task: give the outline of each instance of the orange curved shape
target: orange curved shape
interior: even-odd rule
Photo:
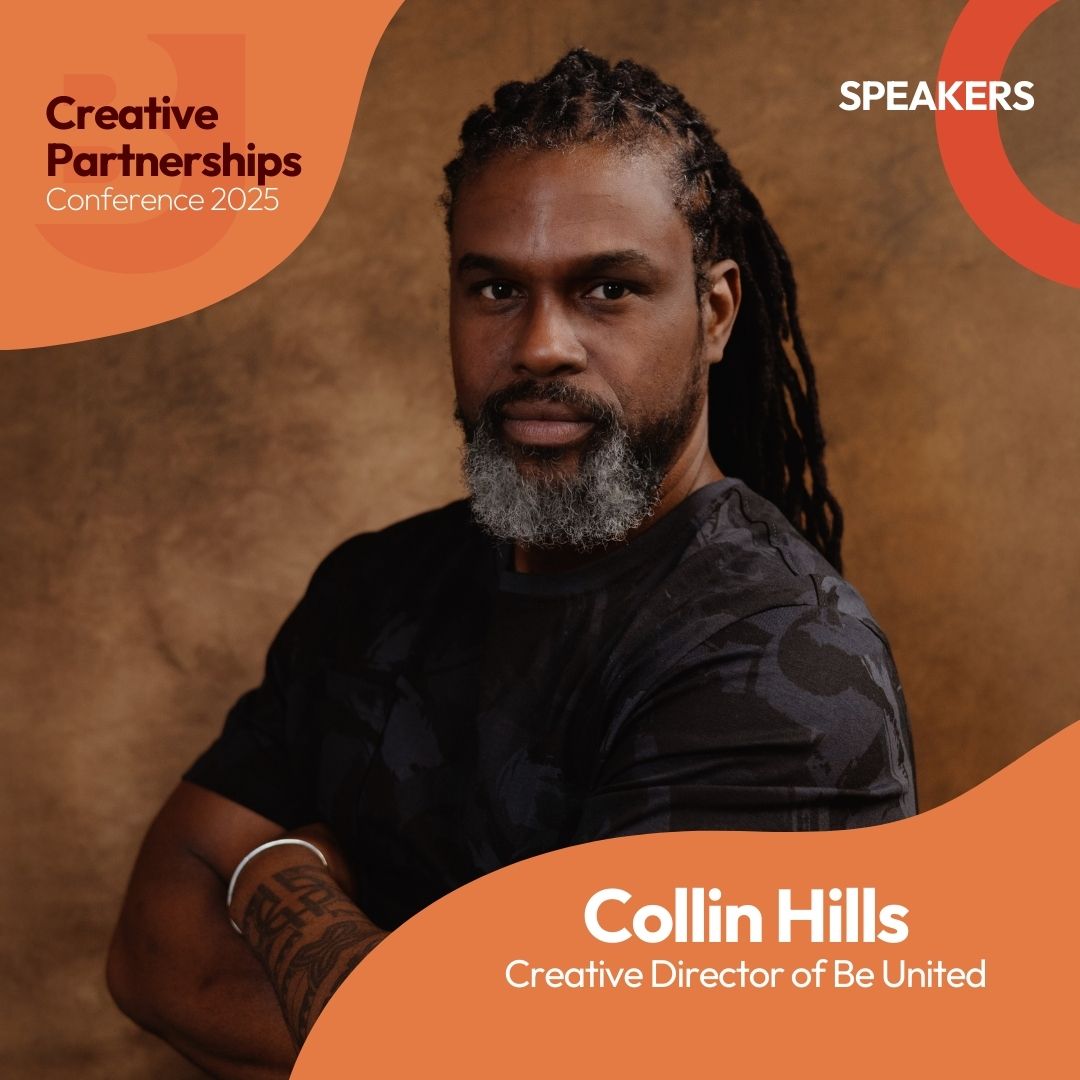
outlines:
[[[728,1074],[755,1076],[1065,1076],[1075,1059],[1074,911],[1078,874],[1074,839],[1080,819],[1073,792],[1080,763],[1080,724],[1074,724],[964,796],[908,821],[849,832],[786,834],[700,832],[651,835],[587,844],[527,860],[478,880],[427,908],[386,939],[354,972],[331,1001],[300,1054],[293,1080],[342,1080],[365,1076],[663,1076]],[[754,904],[764,913],[762,942],[604,944],[586,932],[585,901],[599,889],[618,886],[634,896],[631,905],[606,908],[609,929],[623,925],[639,903],[672,906],[675,887],[719,887],[723,903]],[[805,900],[811,888],[875,888],[877,905],[902,904],[909,936],[903,942],[813,942],[797,927],[790,943],[777,942],[777,894],[784,887]],[[649,968],[655,960],[688,966],[783,968],[775,987],[513,988],[506,979],[507,964],[518,959],[547,968],[604,963],[608,969]],[[913,970],[937,963],[966,972],[985,971],[985,987],[892,987],[882,981],[898,979],[901,960]],[[875,973],[873,986],[831,985],[840,960]],[[824,959],[823,986],[793,987],[792,973]]]
[[[1080,289],[1080,224],[1053,212],[1029,191],[1011,165],[1002,142],[997,113],[944,110],[936,114],[938,144],[948,178],[966,212],[989,240],[1015,261],[1046,278]],[[938,77],[943,81],[1000,79],[1011,50],[1029,25],[1058,0],[970,0],[955,24],[943,52]]]
[[[176,11],[129,0],[115,0],[105,17],[92,5],[71,6],[60,15],[50,5],[23,5],[9,19],[8,39],[19,43],[0,72],[5,110],[4,198],[0,202],[0,225],[7,268],[0,348],[29,348],[97,338],[159,323],[204,308],[248,286],[279,264],[304,240],[322,213],[341,170],[361,90],[375,47],[401,0],[373,0],[357,5],[309,0],[301,18],[283,17],[271,5],[193,0]],[[270,209],[251,176],[210,177],[151,175],[122,177],[111,163],[109,176],[77,176],[68,163],[49,175],[49,145],[69,145],[74,153],[142,152],[155,155],[220,152],[225,143],[236,153],[300,154],[300,175],[266,180],[277,189],[278,208]],[[69,129],[59,130],[47,121],[45,105],[60,94],[73,98],[76,105],[138,106],[167,95],[177,106],[213,106],[220,117],[214,130]],[[200,211],[116,208],[88,212],[50,208],[45,199],[51,188],[64,189],[51,200],[62,207],[69,195],[100,194],[110,184],[115,193],[204,196],[208,205]],[[243,191],[213,210],[217,189]]]

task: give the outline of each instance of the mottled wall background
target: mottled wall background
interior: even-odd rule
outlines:
[[[500,81],[539,73],[571,44],[650,62],[710,116],[786,242],[798,272],[805,324],[820,375],[833,484],[848,512],[847,571],[891,636],[913,717],[924,809],[962,793],[1080,715],[1080,668],[1075,659],[1080,529],[1077,351],[1080,293],[1041,280],[996,252],[967,219],[945,181],[930,113],[839,112],[838,83],[853,78],[931,79],[961,0],[881,0],[855,5],[787,0],[747,3],[512,2],[407,0],[376,54],[340,184],[315,232],[283,266],[234,298],[164,326],[82,345],[0,356],[4,512],[0,518],[4,600],[0,657],[7,752],[0,828],[5,849],[3,967],[11,992],[0,1024],[6,1076],[92,1080],[193,1077],[192,1069],[114,1012],[103,985],[103,952],[141,832],[186,765],[217,731],[227,705],[258,677],[263,650],[320,557],[341,539],[459,496],[445,333],[444,241],[436,201],[462,116]],[[1063,4],[1044,15],[1017,46],[1005,77],[1036,81],[1037,109],[1001,116],[1006,145],[1023,180],[1056,211],[1079,218],[1076,52],[1080,39],[1080,5]]]

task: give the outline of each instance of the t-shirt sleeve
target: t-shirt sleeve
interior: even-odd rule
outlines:
[[[319,568],[301,601],[287,617],[268,650],[261,684],[241,696],[228,713],[221,733],[183,775],[183,779],[217,793],[289,829],[318,820],[314,791],[318,745],[301,703],[321,619],[323,619]]]
[[[887,643],[872,626],[835,608],[793,606],[776,608],[738,620],[692,649],[671,672],[631,707],[608,734],[597,776],[584,805],[575,842],[642,833],[699,829],[769,831],[849,828],[884,823],[916,812],[912,751],[902,690]]]

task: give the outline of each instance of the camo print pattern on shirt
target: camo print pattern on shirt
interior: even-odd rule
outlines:
[[[914,769],[904,699],[888,645],[856,591],[765,501],[731,478],[702,488],[634,541],[569,574],[522,576],[475,526],[463,501],[346,542],[326,559],[270,648],[264,682],[234,705],[221,736],[184,776],[291,828],[314,819],[331,823],[359,870],[361,908],[389,929],[448,891],[509,862],[574,843],[633,833],[691,829],[806,830],[859,827],[893,820],[915,813]]]

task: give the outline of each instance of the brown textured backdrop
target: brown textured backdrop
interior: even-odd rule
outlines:
[[[1031,275],[994,250],[965,216],[943,177],[930,113],[839,112],[838,85],[844,78],[931,78],[961,0],[883,0],[855,5],[788,0],[748,3],[511,2],[408,0],[379,48],[361,104],[350,154],[329,208],[305,245],[263,281],[214,307],[166,325],[97,342],[1,356],[3,509],[0,539],[5,596],[0,658],[7,735],[1,827],[5,854],[3,968],[11,988],[1,1027],[5,1076],[94,1080],[193,1077],[193,1070],[113,1011],[102,982],[104,948],[141,832],[183,768],[218,729],[225,707],[258,676],[263,650],[320,557],[341,538],[458,497],[445,332],[444,242],[435,203],[461,118],[501,80],[536,74],[574,43],[652,63],[707,113],[766,207],[796,262],[806,328],[820,375],[834,486],[848,511],[847,569],[891,637],[913,716],[924,809],[965,791],[1080,715],[1076,642],[1080,385],[1074,377],[1080,294]],[[1002,116],[1006,144],[1021,176],[1055,210],[1080,218],[1076,71],[1080,5],[1064,3],[1041,18],[1017,47],[1005,76],[1036,81],[1036,111]]]

